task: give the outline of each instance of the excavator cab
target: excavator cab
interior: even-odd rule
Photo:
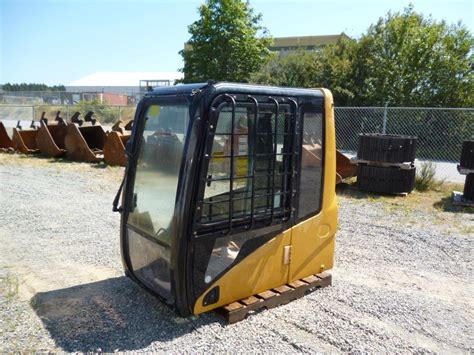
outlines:
[[[146,94],[137,108],[131,135],[126,148],[128,159],[124,180],[114,202],[114,210],[121,212],[121,251],[125,273],[140,285],[161,299],[183,316],[202,313],[332,268],[337,217],[337,207],[335,191],[336,175],[336,157],[333,100],[330,91],[323,89],[303,89],[272,87],[220,82],[201,83],[158,88]],[[119,197],[123,203],[118,207]]]

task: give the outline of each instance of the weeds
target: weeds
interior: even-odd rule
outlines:
[[[444,184],[445,180],[438,180],[435,178],[436,172],[436,168],[432,161],[428,161],[422,163],[420,168],[416,175],[415,182],[415,188],[417,191],[424,192],[432,190],[439,191],[443,184]]]
[[[0,296],[2,296],[9,302],[13,301],[17,296],[18,294],[18,287],[19,289],[18,279],[12,275],[8,272],[4,275],[0,276]]]

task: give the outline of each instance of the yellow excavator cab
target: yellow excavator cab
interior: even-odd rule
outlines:
[[[140,285],[160,298],[183,316],[202,313],[332,268],[337,221],[336,182],[336,154],[333,100],[331,92],[325,89],[306,89],[270,87],[220,82],[201,83],[159,88],[147,93],[138,106],[131,135],[126,147],[128,159],[124,180],[114,202],[114,210],[121,212],[121,251],[125,273]],[[120,196],[123,203],[118,207]]]

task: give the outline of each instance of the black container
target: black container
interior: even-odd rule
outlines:
[[[369,134],[360,134],[359,138],[357,158],[364,160],[380,162],[395,163],[414,162],[415,158],[417,141],[417,137],[413,136],[395,135],[388,135],[368,133]]]
[[[413,165],[410,169],[401,169],[397,167],[384,167],[364,165],[359,165],[357,171],[357,185],[359,189],[367,191],[391,194],[408,193],[412,191],[415,184],[416,169]]]
[[[474,141],[472,140],[470,141],[464,141],[462,146],[462,150],[460,162],[460,166],[464,168],[470,169],[474,169]]]
[[[474,173],[472,173],[466,175],[465,183],[464,187],[463,198],[473,201],[474,201]]]

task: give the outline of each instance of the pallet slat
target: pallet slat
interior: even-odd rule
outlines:
[[[349,160],[351,164],[358,165],[360,164],[373,166],[388,167],[397,167],[401,169],[408,170],[410,170],[413,166],[414,165],[410,162],[402,163],[393,163],[387,162],[373,161],[362,159],[353,158]]]
[[[291,288],[286,285],[281,285],[283,286],[280,286],[276,288],[272,289],[272,290],[281,294],[283,294],[284,293],[292,290],[292,288]]]
[[[238,302],[234,302],[224,307],[223,308],[228,312],[234,311],[243,307],[244,307],[244,305]]]
[[[256,303],[260,302],[262,301],[258,298],[254,296],[251,296],[247,298],[240,301],[246,306],[249,306]]]

